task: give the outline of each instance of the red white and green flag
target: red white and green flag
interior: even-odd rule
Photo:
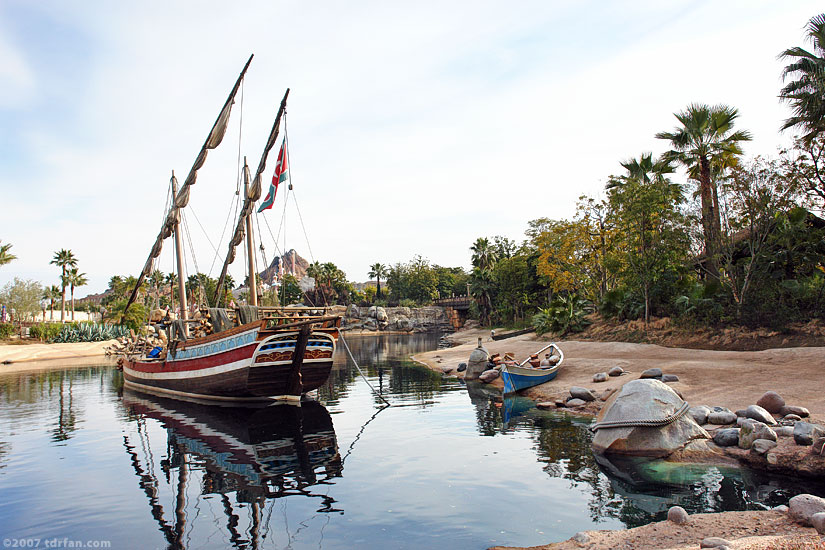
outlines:
[[[262,212],[263,210],[270,209],[273,205],[279,184],[288,178],[288,174],[287,157],[288,159],[286,138],[285,137],[279,152],[275,169],[269,191],[257,212]]]

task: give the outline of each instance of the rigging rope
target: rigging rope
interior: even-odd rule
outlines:
[[[683,402],[682,406],[673,413],[663,419],[650,419],[619,421],[603,421],[595,424],[589,429],[594,432],[600,429],[610,428],[633,427],[662,427],[673,423],[685,415],[688,411],[690,407],[687,402]]]

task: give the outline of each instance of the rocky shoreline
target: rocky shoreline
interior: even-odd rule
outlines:
[[[559,343],[567,356],[556,380],[524,391],[522,395],[537,401],[537,406],[604,420],[605,411],[622,396],[622,389],[629,383],[660,387],[674,395],[673,413],[678,403],[700,404],[681,411],[682,418],[663,432],[667,438],[676,435],[675,443],[658,454],[660,441],[649,442],[650,429],[633,432],[632,428],[610,429],[613,435],[598,442],[601,451],[646,455],[630,447],[651,444],[654,450],[646,456],[663,456],[674,462],[737,464],[760,470],[802,477],[825,479],[825,431],[822,420],[825,415],[825,405],[819,383],[825,348],[795,348],[749,352],[725,352],[664,348],[655,345],[572,341]],[[649,526],[619,531],[620,535],[593,535],[591,531],[576,539],[540,548],[696,548],[702,538],[723,535],[737,524],[736,512],[712,514],[714,528],[689,545],[677,545],[680,529],[675,529],[667,547],[653,541]],[[468,363],[477,338],[488,336],[484,331],[468,332],[451,337],[460,345],[450,349],[418,354],[414,359],[446,375],[480,379],[495,387],[503,387],[498,373],[465,367],[459,373],[459,364]],[[484,340],[485,353],[513,354],[517,358],[527,357],[550,341],[527,335],[496,342]],[[729,548],[761,548],[766,539],[732,542]],[[814,529],[806,528],[799,535],[816,538],[816,546],[786,546],[790,548],[825,548]],[[777,540],[797,535],[797,529],[780,529],[771,536]],[[630,531],[647,532],[640,540]],[[792,404],[786,404],[782,396],[792,398]],[[757,515],[777,512],[750,512]]]

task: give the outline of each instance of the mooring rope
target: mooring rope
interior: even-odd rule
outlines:
[[[683,417],[688,411],[690,407],[689,403],[684,402],[680,408],[672,414],[663,419],[645,420],[611,421],[598,422],[589,429],[594,432],[600,429],[607,428],[636,427],[660,427],[668,425]]]
[[[391,406],[391,403],[384,398],[382,394],[375,389],[361,370],[344,337],[343,334],[339,334],[339,340],[343,343],[346,350],[350,358],[361,376],[370,388],[374,394],[380,398],[387,406]]]

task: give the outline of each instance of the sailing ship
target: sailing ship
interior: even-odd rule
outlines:
[[[504,382],[503,394],[505,395],[550,381],[556,377],[564,359],[564,354],[555,343],[551,343],[535,353],[520,363],[506,361],[502,363],[501,376]],[[539,354],[548,350],[547,358],[543,360],[539,359]]]
[[[126,309],[135,301],[141,284],[153,271],[165,239],[174,236],[176,258],[178,299],[181,306],[181,319],[170,322],[170,335],[165,346],[136,345],[121,362],[126,387],[185,398],[221,401],[300,400],[301,395],[322,386],[329,377],[341,319],[340,315],[330,315],[327,308],[301,307],[258,307],[252,211],[261,194],[261,182],[268,155],[278,137],[289,91],[284,95],[253,179],[244,159],[244,189],[243,202],[216,289],[215,304],[219,305],[219,294],[224,285],[228,267],[234,260],[237,246],[246,240],[246,248],[249,296],[247,305],[230,309],[216,307],[203,310],[209,322],[209,333],[190,337],[190,327],[202,321],[189,319],[182,252],[181,215],[189,200],[191,186],[196,182],[198,170],[204,165],[209,150],[216,148],[223,139],[238,89],[252,60],[250,56],[203,145],[182,187],[178,189],[174,171],[171,181],[173,199],[151,251],[127,304]]]

